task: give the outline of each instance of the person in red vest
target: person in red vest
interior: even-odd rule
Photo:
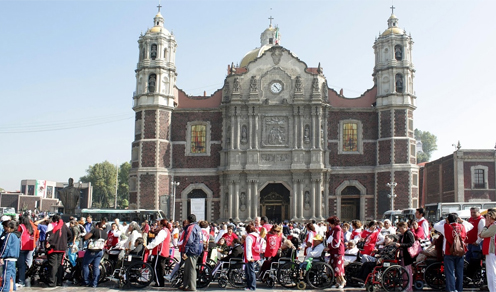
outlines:
[[[424,232],[424,238],[426,239],[430,239],[430,231],[429,224],[428,220],[424,218],[425,214],[425,212],[423,208],[417,208],[415,213],[416,221],[418,222],[419,226],[421,226]]]
[[[108,232],[107,239],[107,249],[110,249],[114,247],[118,244],[120,239],[121,231],[119,231],[118,226],[116,223],[112,223],[111,228],[112,229]]]
[[[153,266],[155,271],[155,277],[156,287],[164,287],[165,261],[169,257],[170,253],[170,242],[171,238],[170,231],[168,227],[168,220],[162,219],[159,223],[158,227],[160,231],[158,233],[155,237],[153,241],[146,246],[147,250],[152,250],[152,254],[154,258]]]
[[[451,255],[450,249],[454,241],[454,232],[460,235],[462,240],[466,242],[467,232],[473,229],[473,225],[468,222],[463,220],[455,213],[450,213],[445,220],[442,220],[434,225],[434,229],[441,233],[444,237],[443,247],[444,255],[444,265],[446,281],[446,287],[447,291],[463,291],[463,279],[464,257]]]
[[[233,232],[233,227],[230,225],[228,225],[227,228],[227,233],[226,233],[221,237],[225,239],[226,243],[226,245],[231,246],[232,240],[239,237]]]
[[[412,220],[409,221],[410,228],[415,237],[415,240],[422,240],[426,239],[425,237],[425,233],[422,226],[419,223],[419,222]]]
[[[466,239],[467,247],[467,252],[465,256],[465,260],[470,263],[473,258],[477,258],[477,261],[479,261],[481,257],[477,257],[476,253],[481,251],[480,244],[482,240],[478,235],[480,234],[486,225],[485,219],[480,213],[480,209],[481,208],[477,207],[470,208],[471,216],[468,221],[470,223],[475,227],[467,233],[467,241]]]
[[[383,241],[383,237],[380,232],[380,230],[376,228],[377,224],[375,220],[371,220],[368,225],[367,224],[367,229],[365,229],[361,234],[361,240],[365,242],[363,250],[363,251],[360,252],[365,255],[371,255],[372,252],[375,248],[376,243],[380,238],[382,242]]]
[[[264,217],[261,217],[261,221],[260,221],[263,228],[265,228],[267,232],[271,230],[272,229],[272,225],[268,223],[270,222],[269,221],[267,217],[266,216],[262,216]],[[260,230],[259,231],[260,233]]]
[[[266,247],[264,255],[266,259],[263,263],[260,271],[260,275],[267,277],[265,273],[270,267],[273,261],[279,259],[278,252],[281,247],[282,241],[282,236],[281,227],[277,225],[273,225],[272,229],[268,232],[265,239],[266,241]],[[263,282],[266,279],[262,279]]]
[[[485,218],[486,225],[482,232],[481,231],[480,237],[483,238],[483,246],[482,251],[486,258],[486,272],[488,287],[490,292],[496,292],[496,239],[495,241],[496,233],[496,210],[489,210],[486,215]]]
[[[259,238],[258,233],[254,225],[250,224],[246,227],[247,236],[245,240],[244,247],[245,252],[244,253],[244,260],[246,268],[245,270],[246,274],[247,283],[246,290],[255,291],[256,289],[256,275],[254,267],[256,261],[260,260],[260,254],[255,248],[256,243]]]
[[[350,240],[354,242],[356,244],[361,238],[362,228],[362,224],[360,220],[352,220],[351,223],[353,229],[350,236]]]

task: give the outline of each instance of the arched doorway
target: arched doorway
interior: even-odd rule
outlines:
[[[191,214],[191,199],[204,199],[203,214],[204,221],[207,217],[207,194],[201,189],[193,189],[192,191],[188,193],[187,206],[187,214]],[[199,215],[200,214],[194,214],[196,215],[198,220],[201,219]]]
[[[357,187],[353,186],[348,186],[342,190],[341,195],[342,196],[341,201],[341,221],[349,221],[360,218],[360,191]]]
[[[265,188],[261,190],[260,195],[260,212],[261,216],[266,216],[270,220],[278,223],[290,219],[290,192],[283,184],[279,183],[269,183]]]

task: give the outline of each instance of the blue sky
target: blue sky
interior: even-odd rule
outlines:
[[[137,40],[141,32],[152,26],[158,1],[131,0],[69,1],[0,1],[0,67],[0,97],[1,104],[0,127],[0,187],[11,191],[18,190],[22,179],[42,179],[60,181],[83,176],[89,165],[107,160],[115,164],[130,160],[134,127],[133,122],[132,97],[135,86],[134,72],[138,58]],[[338,91],[343,87],[345,96],[356,97],[373,86],[372,73],[374,62],[373,43],[378,34],[386,29],[392,1],[373,0],[353,1],[259,1],[253,0],[183,1],[161,1],[166,29],[173,31],[178,44],[176,59],[178,77],[177,86],[191,95],[210,94],[222,86],[228,64],[240,62],[245,53],[259,45],[260,34],[268,25],[268,17],[272,15],[281,32],[281,45],[289,49],[312,68],[321,63],[329,85]],[[496,1],[418,1],[394,1],[395,14],[399,19],[399,25],[412,35],[414,42],[413,61],[417,70],[414,82],[418,107],[415,113],[415,127],[438,135],[438,150],[434,154],[434,159],[453,153],[452,144],[460,140],[464,149],[486,149],[495,147],[496,137],[494,127],[496,123],[494,86],[496,61],[494,57],[496,28],[494,20]]]

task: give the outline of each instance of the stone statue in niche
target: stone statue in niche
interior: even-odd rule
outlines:
[[[304,141],[305,143],[309,143],[310,141],[310,129],[309,125],[306,125],[304,131]]]
[[[152,74],[149,76],[148,85],[148,92],[152,93],[155,92],[156,86],[156,74]]]
[[[240,195],[240,209],[241,211],[245,211],[246,209],[246,195],[243,191]]]
[[[252,76],[250,82],[250,92],[256,92],[257,90],[257,81],[255,76]]]
[[[239,92],[240,88],[240,85],[238,77],[235,77],[233,83],[233,92]]]
[[[284,97],[281,101],[282,104],[288,104],[288,100],[285,98]]]
[[[248,137],[247,130],[247,126],[245,125],[242,126],[241,137],[241,141],[242,143],[246,143],[247,141],[247,135]]]
[[[150,55],[152,60],[155,60],[157,56],[157,46],[156,44],[152,44],[151,49],[151,51]]]
[[[403,85],[403,76],[400,74],[396,74],[395,78],[396,90],[397,93],[403,93],[404,88]]]
[[[396,45],[394,49],[395,51],[395,59],[399,61],[403,60],[402,59],[402,47],[400,45]]]
[[[296,77],[295,86],[295,91],[298,92],[302,92],[302,86],[301,77],[299,76]]]
[[[310,195],[308,191],[306,191],[304,195],[304,208],[305,210],[309,210],[310,208]]]
[[[319,83],[317,78],[316,77],[313,81],[313,86],[312,84],[313,88],[313,92],[314,91],[318,92],[319,90]]]

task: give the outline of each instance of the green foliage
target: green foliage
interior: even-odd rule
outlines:
[[[124,209],[128,207],[129,205],[129,201],[127,199],[123,199],[121,203],[122,208],[124,208]]]
[[[87,175],[80,178],[81,182],[91,182],[93,189],[93,202],[92,206],[95,208],[107,208],[114,207],[114,202],[115,198],[117,171],[116,166],[105,160],[104,162],[95,164],[87,169]],[[118,209],[123,207],[124,200],[127,206],[128,204],[129,189],[128,180],[129,172],[131,168],[131,164],[128,161],[119,166],[118,182]]]
[[[6,191],[2,188],[0,188],[0,192]]]
[[[117,174],[116,173],[116,166],[107,161],[103,161],[105,162],[95,164],[87,169],[87,175],[80,178],[81,182],[91,182],[93,189],[93,206],[103,208],[109,208],[112,201],[113,206],[113,199],[115,195],[115,187]]]
[[[423,153],[418,153],[417,151],[417,163],[420,163],[429,161],[433,152],[437,150],[437,136],[434,135],[427,131],[423,131],[416,129],[415,128],[414,135],[416,140],[420,140],[422,143],[422,147]]]

